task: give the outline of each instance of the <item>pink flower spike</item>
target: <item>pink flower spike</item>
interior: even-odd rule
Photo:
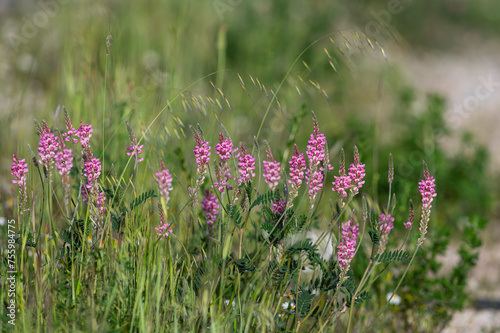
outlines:
[[[12,171],[11,175],[14,176],[12,183],[16,183],[21,187],[26,185],[26,175],[28,171],[28,165],[29,164],[25,163],[25,159],[18,159],[18,158],[17,154],[13,154],[13,161],[11,167],[11,171]]]
[[[413,203],[411,199],[410,200],[409,217],[408,221],[404,223],[404,226],[408,229],[410,229],[414,220],[414,216]]]
[[[379,217],[379,225],[380,225],[379,229],[381,233],[379,248],[377,253],[379,254],[385,251],[387,243],[388,243],[388,238],[389,234],[394,227],[394,223],[395,219],[389,214],[381,214]]]
[[[231,141],[224,138],[224,135],[220,132],[219,137],[220,142],[216,146],[216,154],[220,156],[221,161],[216,167],[216,176],[217,180],[212,187],[218,189],[222,193],[226,187],[230,190],[233,188],[228,186],[227,187],[229,179],[233,178],[230,173],[231,169],[228,165],[228,161],[231,157],[233,152],[237,151],[237,149],[233,149],[233,145]]]
[[[323,187],[324,172],[332,169],[331,165],[329,165],[327,160],[325,147],[326,147],[326,139],[323,133],[320,132],[316,116],[312,111],[314,129],[312,134],[310,136],[308,143],[306,154],[309,161],[309,167],[306,173],[306,179],[309,185],[309,195],[310,209],[314,208],[314,200],[317,194]],[[326,171],[323,165],[322,167],[322,162],[326,163]]]
[[[62,151],[58,151],[55,157],[56,163],[56,168],[59,173],[63,176],[64,175],[69,175],[69,173],[73,165],[72,162],[73,161],[72,150],[70,149],[63,149]]]
[[[63,110],[65,119],[66,127],[66,133],[61,134],[64,138],[64,140],[68,142],[69,141],[74,137],[77,131],[73,126],[67,110],[63,105]]]
[[[210,152],[211,148],[208,141],[203,141],[203,140],[200,135],[196,132],[194,132],[197,145],[194,150],[197,165],[198,165],[197,171],[199,175],[204,175],[208,167],[208,165],[210,161],[210,157],[211,153]]]
[[[356,246],[356,241],[359,234],[359,223],[354,224],[354,220],[352,217],[349,221],[342,223],[342,236],[340,244],[337,246],[338,252],[338,259],[339,265],[341,272],[341,279],[340,283],[345,281],[347,272],[349,270],[350,264],[355,254]]]
[[[142,153],[142,149],[145,145],[139,145],[134,132],[128,120],[125,120],[129,137],[131,144],[127,149],[128,150],[127,155],[129,156],[131,155],[137,159],[137,162],[140,162],[144,160],[144,158],[138,158],[138,154]]]
[[[220,142],[216,144],[216,153],[220,158],[222,163],[223,163],[227,162],[231,157],[232,152],[233,154],[233,145],[231,141],[227,139],[225,139],[223,134],[221,132],[219,135]]]
[[[428,168],[425,162],[423,162],[424,170],[424,179],[419,182],[419,191],[422,197],[422,211],[420,225],[420,237],[417,242],[418,245],[421,245],[425,239],[426,232],[427,234],[428,222],[429,222],[433,198],[437,195],[435,191],[435,181],[434,177],[429,174]]]
[[[360,163],[359,158],[359,153],[357,148],[355,145],[354,152],[354,163],[350,165],[349,172],[349,176],[352,180],[351,185],[352,183],[351,191],[352,195],[355,195],[359,193],[359,189],[362,187],[365,182],[363,179],[364,179],[365,175],[365,165]]]
[[[278,186],[280,178],[281,178],[280,173],[281,169],[280,168],[280,162],[275,161],[270,148],[267,144],[266,150],[266,154],[269,160],[270,161],[263,161],[264,169],[263,177],[265,181],[268,185],[271,190],[273,190]]]
[[[246,149],[241,142],[240,145],[241,152],[237,154],[238,162],[238,171],[239,175],[238,180],[238,184],[246,183],[250,182],[255,175],[254,171],[256,167],[255,166],[255,158],[250,154],[248,154]]]
[[[171,225],[166,222],[166,218],[164,215],[163,208],[161,204],[162,203],[158,203],[158,207],[160,218],[160,225],[154,228],[157,232],[158,237],[166,239],[170,236],[169,235],[174,231],[171,229]]]
[[[219,215],[219,210],[220,206],[218,204],[218,200],[214,194],[210,190],[205,190],[204,198],[201,203],[202,205],[202,209],[205,213],[208,230],[209,236],[213,236],[213,225],[217,219],[218,213]]]
[[[12,183],[18,183],[19,199],[19,209],[20,217],[22,217],[24,212],[27,201],[27,186],[26,181],[28,170],[28,165],[25,161],[25,159],[18,159],[17,154],[13,154],[13,161],[11,167],[11,171],[12,171],[11,175],[14,176]]]
[[[40,159],[39,163],[42,164],[47,171],[47,175],[49,179],[51,179],[52,171],[53,166],[56,154],[60,147],[59,138],[54,135],[50,130],[50,129],[44,120],[43,122],[42,120],[43,128],[40,134],[40,138],[38,151],[39,153]]]
[[[169,194],[170,192],[173,188],[172,183],[173,179],[168,169],[165,169],[165,166],[163,162],[160,163],[160,168],[163,169],[155,173],[155,178],[158,184],[159,188],[160,195],[164,197],[167,204],[170,198]]]
[[[302,181],[305,175],[306,167],[306,163],[305,159],[304,154],[299,152],[297,145],[294,145],[294,154],[289,162],[290,166],[290,171],[289,175],[291,179],[287,181],[292,187],[288,200],[287,204],[287,208],[291,208],[293,205],[293,201],[298,194],[299,189],[302,183]]]
[[[73,159],[72,153],[71,149],[64,149],[57,152],[56,157],[56,168],[62,178],[63,191],[64,197],[64,202],[66,206],[69,205],[70,183],[70,171],[73,165],[72,163]]]
[[[91,136],[93,131],[92,126],[87,124],[85,126],[81,121],[81,125],[78,129],[74,135],[74,143],[76,143],[80,142],[82,146],[82,148],[89,148],[89,144]]]

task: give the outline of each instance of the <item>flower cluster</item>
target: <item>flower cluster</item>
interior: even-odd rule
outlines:
[[[39,130],[40,138],[39,144],[38,151],[40,158],[39,164],[42,164],[47,173],[47,177],[51,180],[52,170],[57,151],[59,150],[60,146],[58,138],[50,129],[47,125],[45,121],[43,121],[43,126],[42,130]]]
[[[344,204],[343,199],[347,197],[347,190],[350,190],[351,198],[358,194],[360,189],[363,185],[365,183],[364,179],[365,175],[365,165],[360,163],[359,156],[359,152],[356,146],[354,148],[354,162],[350,165],[348,174],[346,174],[345,167],[345,158],[343,148],[341,152],[339,174],[339,176],[334,176],[335,181],[331,183],[333,184],[332,190],[338,193],[342,207]]]
[[[227,185],[229,180],[233,177],[230,173],[231,168],[228,165],[228,161],[236,150],[233,149],[233,145],[230,139],[225,139],[223,134],[220,132],[219,137],[220,142],[216,144],[216,154],[219,155],[221,161],[220,162],[216,169],[216,176],[217,180],[212,187],[219,189],[218,190],[222,193]],[[232,189],[229,186],[228,189]]]
[[[380,243],[379,245],[378,254],[379,254],[385,251],[388,240],[388,238],[389,234],[394,227],[394,223],[395,219],[389,214],[381,214],[379,217],[379,229],[381,233]]]
[[[158,237],[162,238],[163,237],[165,239],[169,237],[170,233],[174,232],[171,228],[171,225],[166,222],[166,218],[164,214],[163,208],[161,204],[162,203],[158,203],[158,207],[160,219],[160,225],[154,228],[157,232]]]
[[[326,139],[323,133],[319,132],[319,128],[316,116],[313,112],[313,120],[314,130],[309,139],[306,153],[309,161],[309,167],[306,173],[306,179],[309,185],[309,199],[311,210],[314,205],[314,200],[317,194],[323,187],[324,172],[334,169],[328,163],[326,155]],[[327,171],[323,165],[326,164]]]
[[[290,166],[289,171],[290,169],[289,175],[291,179],[287,181],[292,187],[288,200],[287,204],[287,208],[291,208],[293,205],[293,201],[298,194],[298,191],[302,183],[302,180],[304,177],[306,169],[306,163],[305,159],[304,154],[299,152],[297,145],[294,145],[294,154],[289,162]]]
[[[359,223],[354,224],[354,219],[352,218],[346,222],[342,223],[342,236],[340,244],[337,246],[338,252],[338,258],[339,266],[341,270],[341,279],[340,283],[342,283],[346,278],[347,271],[349,270],[350,264],[354,256],[356,248],[356,241],[359,234]]]
[[[357,148],[355,145],[354,150],[354,163],[350,165],[349,170],[349,177],[351,178],[352,184],[351,182],[351,187],[352,195],[356,195],[365,182],[363,179],[364,179],[365,175],[365,165],[360,163],[359,157],[359,153]]]
[[[11,175],[14,176],[12,183],[17,183],[19,188],[19,212],[21,217],[23,216],[24,210],[25,205],[26,207],[27,197],[27,192],[26,175],[28,172],[28,165],[25,161],[25,159],[19,159],[17,154],[13,154],[13,161],[11,167],[11,171],[12,171]]]
[[[64,145],[64,141],[60,138],[60,144],[62,150],[58,151],[55,157],[56,163],[55,163],[57,171],[58,171],[62,178],[63,191],[64,195],[64,203],[67,207],[69,205],[70,183],[70,171],[73,165],[72,162],[73,162],[72,149],[63,149]]]
[[[414,213],[412,200],[410,198],[410,204],[409,217],[408,221],[404,223],[404,226],[408,229],[410,229],[414,220]]]
[[[88,151],[90,148],[90,140],[93,131],[92,126],[87,124],[85,126],[81,121],[81,125],[75,133],[74,136],[74,143],[76,143],[80,142],[82,146],[83,150]]]
[[[256,167],[255,166],[255,158],[252,154],[247,154],[246,148],[240,142],[240,153],[237,154],[238,162],[238,168],[239,176],[237,180],[238,184],[246,183],[250,182],[255,175],[254,171]]]
[[[271,190],[274,190],[278,185],[280,178],[280,162],[274,160],[271,150],[268,145],[266,149],[266,154],[269,160],[270,161],[263,161],[264,169],[263,177],[265,181],[268,185]]]
[[[430,173],[424,161],[424,179],[419,182],[419,191],[422,197],[422,211],[420,225],[420,237],[418,240],[418,244],[421,245],[425,239],[425,236],[427,232],[428,223],[430,219],[430,215],[432,204],[433,198],[437,195],[435,191],[435,180],[433,176],[430,176]]]
[[[92,206],[90,211],[92,220],[99,225],[103,221],[105,209],[104,204],[105,199],[104,194],[100,189],[97,181],[100,175],[101,171],[101,161],[97,158],[93,157],[91,152],[84,163],[84,171],[83,173],[87,180],[82,189],[83,200],[87,202]]]
[[[142,149],[145,145],[139,145],[134,132],[128,120],[125,120],[129,137],[131,144],[127,149],[128,150],[127,155],[130,156],[130,155],[136,158],[137,163],[142,161],[145,159],[143,158],[138,158],[138,154],[142,153]]]
[[[206,220],[210,236],[211,234],[212,236],[212,231],[213,225],[216,220],[219,213],[219,209],[220,207],[218,204],[218,200],[214,194],[210,191],[206,189],[204,196],[204,198],[201,203],[202,205],[202,209],[204,212],[206,216]]]
[[[155,173],[155,178],[158,184],[159,188],[159,192],[161,196],[165,199],[165,204],[166,202],[167,206],[170,198],[169,194],[170,192],[173,188],[172,183],[173,179],[168,169],[166,169],[164,164],[162,161],[160,164],[160,170]]]
[[[197,145],[193,151],[194,151],[196,159],[197,167],[198,178],[197,183],[197,189],[203,184],[210,160],[210,152],[211,148],[208,141],[204,141],[200,134],[195,131],[193,131],[197,144]]]

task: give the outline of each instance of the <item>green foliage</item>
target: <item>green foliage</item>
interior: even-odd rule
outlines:
[[[147,199],[158,197],[154,194],[154,190],[150,190],[143,193],[134,199],[129,205],[130,211],[131,211],[143,204]]]
[[[257,196],[257,197],[252,203],[250,207],[250,209],[258,205],[262,205],[264,209],[265,208],[266,208],[279,197],[279,192],[275,191],[269,191],[265,193]]]
[[[400,261],[406,263],[410,262],[411,258],[411,256],[408,252],[401,250],[396,250],[392,251],[385,251],[382,253],[376,255],[371,259],[379,263],[385,263],[393,261]]]
[[[434,327],[437,331],[450,319],[453,311],[462,310],[469,299],[469,294],[467,290],[467,276],[477,261],[479,248],[482,244],[480,233],[485,227],[488,221],[478,216],[473,216],[466,221],[463,227],[463,232],[458,251],[460,260],[451,270],[443,275],[439,275],[442,265],[439,257],[443,256],[449,245],[450,228],[435,226],[424,246],[415,259],[415,269],[408,274],[408,280],[413,282],[402,288],[402,304],[392,310],[404,321],[406,326],[413,330],[417,329],[416,317],[425,322],[430,327]]]
[[[310,310],[312,301],[315,296],[311,291],[300,287],[299,292],[297,296],[297,311],[300,315],[302,317],[306,316]]]

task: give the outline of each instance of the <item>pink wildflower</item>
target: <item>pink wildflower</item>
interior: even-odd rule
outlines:
[[[210,152],[211,148],[208,141],[204,141],[200,135],[195,131],[193,131],[197,144],[194,150],[197,166],[198,164],[197,171],[199,176],[199,180],[202,179],[199,185],[202,186],[208,167],[210,161],[210,157],[211,153]]]
[[[231,155],[233,151],[233,146],[232,142],[228,139],[225,139],[223,134],[219,132],[219,136],[220,142],[216,144],[216,153],[220,158],[223,163],[227,162],[231,157]]]
[[[280,178],[280,162],[275,161],[270,148],[269,149],[269,145],[266,149],[266,155],[270,161],[263,161],[264,168],[264,172],[263,176],[265,181],[268,185],[271,190],[274,190],[278,186]]]
[[[19,192],[19,211],[21,218],[24,212],[27,200],[27,192],[26,175],[28,171],[28,165],[25,161],[25,159],[18,159],[17,154],[13,154],[13,161],[11,167],[11,174],[15,178],[11,181],[18,184]]]
[[[59,141],[57,137],[51,132],[49,128],[43,120],[43,129],[40,133],[40,137],[39,146],[38,150],[40,158],[40,162],[44,167],[47,172],[47,178],[51,179],[52,170],[56,154],[59,148]]]
[[[164,214],[163,208],[161,204],[162,203],[158,203],[158,207],[160,218],[160,225],[154,228],[157,232],[158,237],[162,237],[165,239],[169,237],[170,233],[174,232],[173,231],[170,224],[166,222],[166,218]]]
[[[326,153],[325,146],[326,148],[326,139],[323,133],[319,132],[319,128],[316,116],[312,112],[313,120],[314,130],[309,139],[306,153],[309,161],[309,167],[306,173],[306,179],[309,185],[309,194],[310,208],[312,209],[314,205],[314,200],[318,192],[322,189],[324,176],[323,172],[327,170],[321,165],[326,162],[328,171],[334,169],[325,161]]]
[[[164,197],[167,205],[170,198],[169,194],[170,192],[173,188],[172,183],[173,179],[168,169],[165,169],[165,165],[162,161],[160,164],[160,169],[162,169],[155,173],[155,178],[158,184],[159,188],[160,195]]]
[[[87,124],[85,126],[81,121],[81,125],[78,129],[74,135],[74,143],[76,143],[80,142],[82,146],[82,148],[86,149],[90,148],[89,145],[90,140],[93,131],[92,126]]]
[[[356,241],[359,234],[359,223],[354,224],[354,220],[352,217],[349,221],[342,223],[342,236],[340,244],[337,246],[338,252],[338,258],[339,266],[341,270],[341,279],[340,283],[345,282],[347,271],[349,270],[350,264],[355,254],[356,246]]]
[[[125,120],[129,137],[131,144],[127,149],[128,150],[127,155],[129,156],[131,155],[136,158],[137,162],[137,163],[142,161],[145,159],[143,158],[138,158],[138,154],[142,153],[142,149],[145,145],[139,145],[134,132],[128,120]]]
[[[256,167],[255,166],[255,157],[250,154],[248,154],[246,149],[241,142],[240,145],[241,152],[237,154],[238,162],[238,173],[239,171],[238,184],[250,182],[255,175],[254,171]]]
[[[387,243],[388,243],[388,238],[389,234],[394,227],[394,223],[395,219],[389,214],[381,214],[379,217],[379,229],[381,233],[379,248],[377,253],[379,254],[385,251]]]
[[[233,177],[230,173],[231,168],[228,165],[228,161],[231,157],[233,152],[234,152],[238,149],[233,149],[233,144],[229,139],[225,139],[223,134],[221,132],[219,136],[220,142],[216,146],[216,154],[219,155],[221,160],[218,166],[216,166],[216,176],[217,180],[212,187],[217,188],[221,193],[225,190],[223,189],[228,185],[228,181]],[[228,186],[228,190],[232,189]]]
[[[419,182],[419,191],[422,197],[422,211],[420,225],[420,237],[418,240],[417,244],[421,245],[425,239],[425,234],[426,236],[429,221],[433,198],[437,195],[435,191],[435,181],[434,177],[430,175],[428,168],[425,162],[423,162],[424,168],[424,179]]]
[[[204,198],[201,203],[202,205],[202,209],[206,215],[206,219],[209,235],[212,236],[213,232],[213,225],[216,220],[219,213],[219,209],[218,200],[214,194],[210,190],[205,190]]]
[[[364,179],[365,175],[365,165],[360,163],[359,157],[359,153],[357,148],[355,145],[354,152],[354,163],[350,165],[349,171],[349,175],[352,181],[351,184],[351,191],[352,195],[356,195],[359,191],[359,190],[365,182],[363,179]]]
[[[275,202],[272,203],[273,207],[271,212],[276,213],[280,216],[285,212],[286,206],[286,202],[282,200],[280,199],[282,198],[276,198]]]
[[[84,170],[83,175],[87,178],[87,182],[82,189],[83,199],[84,201],[88,202],[91,208],[90,210],[91,218],[94,222],[99,225],[103,222],[105,209],[104,204],[105,199],[104,194],[99,188],[97,181],[100,175],[101,171],[101,163],[99,159],[93,157],[91,153],[87,155],[88,160],[84,162]]]
[[[410,198],[409,220],[408,218],[408,221],[404,223],[404,226],[408,229],[410,229],[414,220],[414,213],[412,200]]]
[[[302,180],[304,177],[306,169],[306,163],[305,159],[304,154],[299,152],[297,145],[294,145],[294,154],[289,162],[290,166],[290,171],[289,175],[291,179],[287,181],[293,186],[288,199],[287,208],[291,208],[293,205],[293,201],[298,194],[299,189],[302,183]]]
[[[63,191],[64,195],[64,202],[66,206],[69,204],[70,182],[69,174],[73,164],[72,165],[73,158],[71,149],[63,149],[58,151],[55,158],[56,162],[56,168],[62,178]],[[61,139],[61,147],[63,147],[64,143]]]
[[[65,134],[64,132],[62,135],[64,137],[65,141],[70,141],[74,136],[77,132],[77,131],[73,126],[67,110],[64,106],[63,108],[64,116],[65,116],[66,130],[67,130]]]

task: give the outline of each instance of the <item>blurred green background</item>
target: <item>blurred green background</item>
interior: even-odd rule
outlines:
[[[312,1],[284,0],[144,1],[50,0],[42,1],[0,0],[0,204],[0,216],[13,216],[16,193],[9,174],[13,152],[28,159],[27,143],[36,151],[38,144],[33,119],[46,119],[49,125],[64,129],[64,119],[58,105],[67,106],[75,126],[81,122],[94,124],[93,148],[97,156],[104,156],[104,172],[132,173],[125,151],[129,143],[124,120],[129,120],[145,147],[146,162],[141,165],[139,179],[145,190],[154,188],[153,175],[162,159],[175,175],[173,208],[185,203],[194,172],[192,150],[196,144],[188,127],[199,123],[206,137],[214,146],[222,123],[235,141],[252,147],[254,136],[259,135],[260,153],[264,156],[263,139],[269,142],[276,158],[287,162],[295,141],[303,152],[312,127],[309,110],[314,110],[328,141],[331,161],[337,173],[341,146],[346,150],[347,164],[352,162],[352,146],[358,145],[367,170],[365,195],[384,203],[387,199],[387,167],[389,152],[394,156],[395,178],[393,189],[397,196],[396,215],[403,219],[407,216],[407,203],[410,198],[419,203],[417,183],[422,176],[422,160],[426,161],[436,179],[438,193],[430,233],[436,248],[448,231],[457,242],[472,215],[491,220],[485,239],[491,245],[499,231],[498,208],[499,137],[495,130],[500,121],[496,111],[500,103],[497,85],[493,85],[485,98],[478,99],[476,93],[482,78],[500,82],[500,65],[497,42],[500,30],[500,2],[492,0],[402,1]],[[320,209],[327,217],[332,215],[327,198]],[[446,249],[444,245],[428,253],[441,254]],[[477,101],[467,112],[460,112],[466,104]]]

